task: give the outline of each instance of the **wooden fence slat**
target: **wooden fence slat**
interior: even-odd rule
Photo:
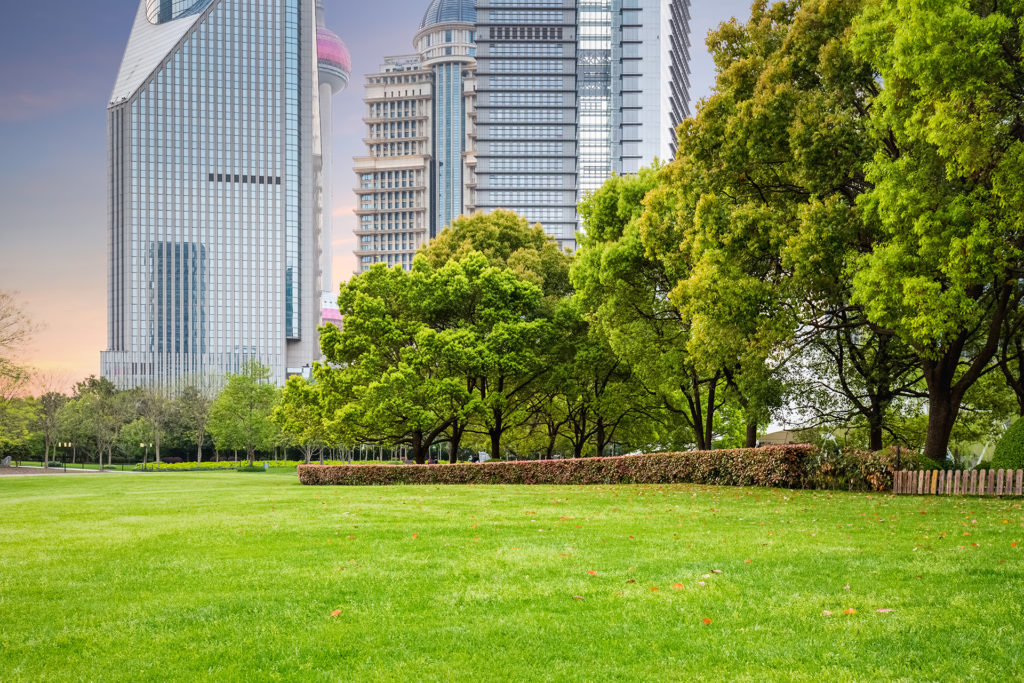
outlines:
[[[997,471],[996,492],[996,496],[1002,496],[1004,491],[1004,479],[1005,473],[1004,469],[1000,469]]]
[[[927,493],[931,495],[935,495],[937,489],[938,471],[932,471],[929,478],[930,480]]]
[[[954,496],[959,494],[961,479],[961,473],[959,469],[953,473],[952,482],[952,487],[951,491]]]
[[[1024,469],[1020,470],[1017,470],[1016,477],[1016,495],[1020,496],[1024,494]]]
[[[970,472],[970,483],[969,488],[968,495],[977,495],[978,477],[979,473],[976,469]]]
[[[945,495],[952,495],[953,486],[954,472],[950,471],[952,472],[947,472],[946,478],[946,482]]]
[[[897,489],[897,493],[901,494],[905,493],[906,481],[905,471],[901,471],[896,473]]]
[[[983,496],[987,494],[988,479],[989,479],[987,470],[980,470],[979,476],[978,495]]]
[[[989,470],[987,476],[987,487],[986,489],[987,495],[994,495],[995,491],[996,471],[992,470]]]
[[[944,495],[945,491],[946,471],[940,471],[939,474],[938,480],[937,495]]]
[[[918,472],[918,475],[916,485],[916,491],[917,495],[922,495],[924,491],[924,478],[925,474],[923,470]]]

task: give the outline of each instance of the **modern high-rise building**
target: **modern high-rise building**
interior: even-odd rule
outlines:
[[[329,192],[324,185],[330,174],[330,96],[345,86],[352,65],[342,42],[323,26],[323,0],[141,0],[109,106],[108,350],[102,354],[102,374],[121,388],[145,385],[172,388],[188,376],[216,380],[253,358],[268,366],[278,384],[320,357],[317,328],[321,320],[321,289],[330,288]]]
[[[671,160],[676,154],[676,127],[688,116],[689,0],[432,0],[415,39],[417,54],[403,58],[402,68],[416,70],[423,87],[418,112],[430,111],[429,135],[408,159],[430,180],[416,206],[431,207],[430,224],[415,239],[399,240],[379,231],[400,230],[388,215],[396,209],[391,199],[367,192],[382,181],[374,173],[395,163],[378,144],[375,112],[383,99],[407,97],[401,89],[380,90],[381,73],[368,76],[367,94],[370,156],[357,159],[360,230],[359,271],[377,262],[409,266],[424,237],[432,237],[460,213],[510,208],[543,228],[563,246],[574,249],[579,222],[576,206],[584,194],[600,187],[612,173],[631,174],[657,159]]]
[[[433,94],[432,71],[423,67],[417,55],[387,57],[379,72],[368,77],[366,88],[367,155],[355,159],[355,172],[358,180],[356,212],[359,222],[356,228],[357,245],[356,249],[357,271],[365,270],[375,263],[411,267],[413,254],[430,238],[433,212],[433,154],[432,150]]]
[[[414,40],[416,54],[388,57],[378,73],[367,76],[366,91],[367,156],[356,157],[354,169],[357,177],[357,273],[377,262],[409,268],[416,250],[470,207],[474,159],[470,151],[473,133],[475,43],[475,0],[431,0]]]

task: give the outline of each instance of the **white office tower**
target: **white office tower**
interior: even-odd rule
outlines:
[[[108,350],[102,354],[102,374],[120,387],[146,385],[173,388],[185,378],[200,377],[214,383],[252,358],[268,366],[278,384],[320,357],[317,331],[329,244],[320,233],[329,222],[329,195],[324,195],[324,173],[330,173],[329,146],[322,146],[322,115],[331,113],[321,98],[334,91],[348,69],[347,55],[334,34],[319,33],[316,0],[141,0],[108,110],[110,149]]]

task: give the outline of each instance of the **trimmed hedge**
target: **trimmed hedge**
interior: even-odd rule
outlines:
[[[307,485],[471,484],[565,485],[698,483],[696,484],[802,488],[810,481],[809,475],[817,460],[818,448],[810,445],[790,445],[758,448],[557,460],[423,465],[300,465],[297,470],[300,483]]]

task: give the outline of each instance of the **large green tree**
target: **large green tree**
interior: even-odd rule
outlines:
[[[238,373],[227,375],[225,387],[215,400],[211,408],[208,429],[219,449],[244,449],[250,467],[254,463],[256,451],[272,448],[277,429],[272,416],[278,397],[278,391],[270,381],[270,370],[254,359],[246,362]]]
[[[1024,269],[1024,69],[1021,28],[1024,23],[1024,5],[983,0],[951,0],[939,3],[916,0],[873,0],[855,24],[854,53],[874,67],[881,90],[870,99],[872,132],[879,143],[864,175],[870,187],[857,199],[865,220],[878,228],[871,252],[861,257],[854,268],[854,298],[873,323],[897,335],[917,355],[927,388],[929,417],[924,454],[941,462],[946,456],[951,435],[968,390],[986,374],[992,372],[1011,319],[1022,305]]]

